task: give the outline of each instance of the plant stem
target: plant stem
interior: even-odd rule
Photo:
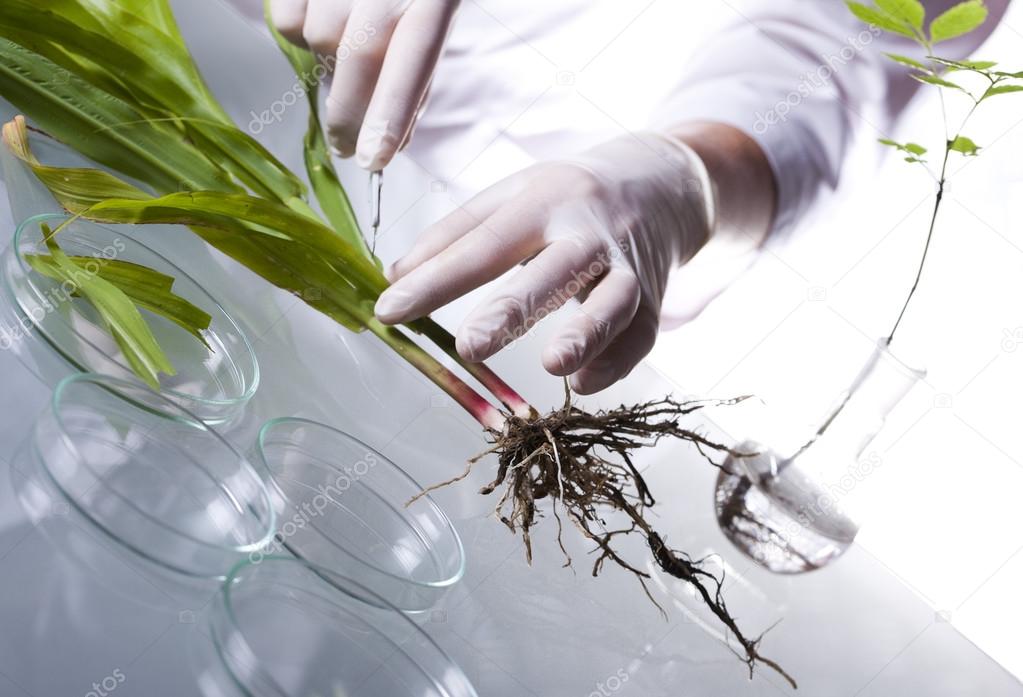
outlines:
[[[532,406],[503,380],[482,362],[470,362],[461,357],[456,348],[454,337],[445,329],[427,317],[408,324],[410,328],[426,337],[446,354],[453,359],[480,383],[516,416],[527,420],[537,418],[538,414]]]
[[[482,425],[486,429],[499,433],[503,431],[506,418],[504,414],[451,371],[399,330],[393,327],[384,325],[372,317],[366,323],[366,328],[374,334],[450,396]]]
[[[951,151],[951,145],[954,140],[947,140],[933,209],[925,244],[915,279],[896,321],[888,335],[885,345],[890,345],[919,284],[933,236],[937,217],[943,197],[948,161]]]

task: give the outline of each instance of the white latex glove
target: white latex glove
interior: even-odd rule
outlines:
[[[526,259],[526,265],[466,318],[456,336],[459,353],[468,360],[481,362],[527,332],[537,322],[575,296],[583,301],[543,351],[542,364],[552,375],[571,375],[571,387],[579,393],[596,392],[623,378],[652,348],[657,334],[660,308],[670,270],[690,259],[708,239],[714,226],[714,194],[703,162],[688,146],[655,133],[630,134],[595,148],[571,160],[536,165],[493,186],[425,232],[409,253],[387,271],[393,285],[382,294],[375,308],[379,320],[390,324],[411,321],[494,279]]]
[[[460,0],[271,0],[271,18],[278,30],[291,41],[314,50],[334,72],[333,82],[327,99],[326,130],[331,147],[342,157],[356,156],[357,164],[370,171],[382,169],[407,142],[423,102],[457,7]]]

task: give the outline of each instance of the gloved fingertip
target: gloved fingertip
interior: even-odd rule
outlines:
[[[463,326],[458,332],[456,338],[456,349],[461,357],[472,362],[481,362],[490,357],[495,351],[493,339],[489,333],[473,326]]]
[[[350,158],[354,153],[353,148],[347,143],[335,137],[330,137],[330,151],[335,156],[344,159]]]
[[[397,324],[410,319],[413,297],[404,290],[392,287],[384,291],[378,299],[375,305],[374,311],[378,320],[385,324]]]
[[[564,342],[550,344],[545,348],[541,356],[541,361],[545,370],[549,373],[556,376],[567,376],[578,370],[579,356],[580,352],[575,345]]]
[[[389,133],[364,128],[356,147],[355,157],[357,165],[369,171],[375,171],[382,170],[394,156],[396,148],[396,141]]]
[[[575,392],[582,395],[593,394],[608,387],[619,379],[618,372],[614,366],[608,363],[595,362],[589,364],[583,369],[573,374],[570,379],[570,385]]]

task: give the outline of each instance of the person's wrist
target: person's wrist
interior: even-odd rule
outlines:
[[[670,137],[694,151],[706,167],[714,194],[716,215],[713,230],[715,236],[722,236],[757,247],[765,241],[771,229],[777,203],[777,186],[774,173],[763,151],[753,138],[735,127],[713,122],[688,122],[669,130]]]

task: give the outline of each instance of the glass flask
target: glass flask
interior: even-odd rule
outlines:
[[[343,695],[373,697],[476,697],[477,693],[461,669],[420,627],[373,590],[333,571],[292,557],[269,556],[257,561],[245,561],[231,572],[209,611],[209,629],[215,658],[207,655],[196,671],[198,683],[205,697],[339,697]]]
[[[461,579],[465,568],[465,556],[460,537],[448,517],[415,480],[379,452],[350,435],[323,424],[299,418],[274,419],[263,426],[257,438],[256,459],[269,472],[273,502],[281,525],[268,551],[284,548],[299,557],[371,588],[390,603],[409,613],[429,610],[447,590]]]
[[[796,449],[779,452],[769,444],[748,440],[735,449],[739,455],[728,456],[718,477],[715,493],[715,510],[721,529],[737,548],[769,570],[780,573],[800,573],[825,566],[847,550],[857,534],[860,521],[844,500],[853,487],[877,466],[877,455],[866,450],[884,425],[886,417],[926,372],[909,366],[891,353],[886,339],[881,339],[849,387],[841,394],[812,437]]]
[[[164,257],[133,238],[129,227],[109,228],[78,219],[57,234],[62,250],[70,256],[89,257],[96,261],[82,265],[85,274],[99,274],[110,260],[136,263],[174,278],[172,291],[212,316],[209,328],[203,331],[204,346],[193,334],[169,320],[140,307],[142,315],[177,372],[174,376],[161,375],[161,391],[173,405],[182,406],[209,424],[225,423],[239,414],[258,386],[259,368],[252,347],[236,320],[194,279]],[[13,350],[25,365],[50,386],[73,372],[94,372],[132,380],[134,375],[122,353],[92,305],[54,280],[34,270],[27,261],[33,255],[48,255],[41,224],[54,228],[67,219],[64,215],[40,215],[22,222],[0,260],[0,348]]]
[[[44,517],[55,502],[65,505],[119,545],[162,568],[199,579],[222,579],[236,562],[263,548],[273,536],[276,520],[266,476],[218,434],[192,414],[140,384],[105,376],[81,374],[65,378],[57,387],[48,406],[39,417],[22,451],[23,466],[40,485],[25,489],[20,502],[33,520]]]

